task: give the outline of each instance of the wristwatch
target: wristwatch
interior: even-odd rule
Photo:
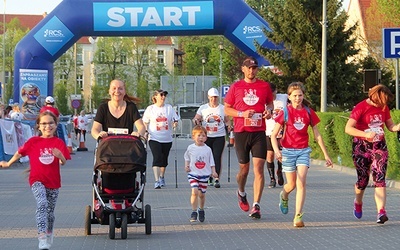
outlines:
[[[243,112],[242,111],[238,111],[238,117],[243,117]]]

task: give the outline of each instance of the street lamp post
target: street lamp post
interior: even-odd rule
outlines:
[[[202,103],[205,103],[205,78],[204,80],[205,74],[205,68],[206,58],[204,57],[203,56],[201,60],[202,64]]]
[[[221,100],[221,94],[222,90],[221,92],[222,86],[222,52],[224,49],[223,43],[222,40],[219,44],[220,54],[220,73],[219,90],[220,96],[219,96],[220,98],[219,99]]]
[[[3,55],[2,62],[2,73],[1,92],[1,98],[4,104],[5,102],[5,91],[6,87],[5,78],[5,47],[6,29],[5,17],[6,13],[6,0],[4,0],[4,4],[3,21],[3,40],[2,57]]]

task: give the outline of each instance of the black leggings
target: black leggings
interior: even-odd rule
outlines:
[[[205,143],[207,145],[211,148],[212,151],[215,164],[215,168],[218,175],[219,177],[221,173],[221,167],[222,163],[221,161],[222,155],[225,145],[225,136],[220,136],[222,137],[207,137],[207,139]]]

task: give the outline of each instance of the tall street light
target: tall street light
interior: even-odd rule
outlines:
[[[205,85],[204,87],[205,83],[205,78],[204,80],[205,74],[205,68],[206,58],[204,57],[203,56],[201,60],[202,64],[202,103],[205,103],[205,87],[204,89]]]
[[[219,98],[219,100],[221,100],[221,96],[222,90],[221,92],[222,86],[222,52],[224,49],[223,43],[222,40],[219,44],[220,54],[220,67],[219,65],[220,69],[219,90],[218,90],[220,95]]]

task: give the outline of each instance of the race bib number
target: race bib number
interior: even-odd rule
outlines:
[[[383,140],[384,136],[384,130],[380,127],[373,127],[375,128],[370,128],[363,131],[366,132],[374,132],[377,134],[371,139],[367,139],[368,141],[373,142],[377,142]]]
[[[256,113],[250,118],[245,118],[244,121],[244,126],[253,127],[261,127],[262,125],[262,113]]]
[[[124,128],[108,128],[108,134],[128,134],[128,129]]]
[[[212,123],[206,123],[206,130],[209,132],[217,132],[218,130],[218,123],[214,122]]]

